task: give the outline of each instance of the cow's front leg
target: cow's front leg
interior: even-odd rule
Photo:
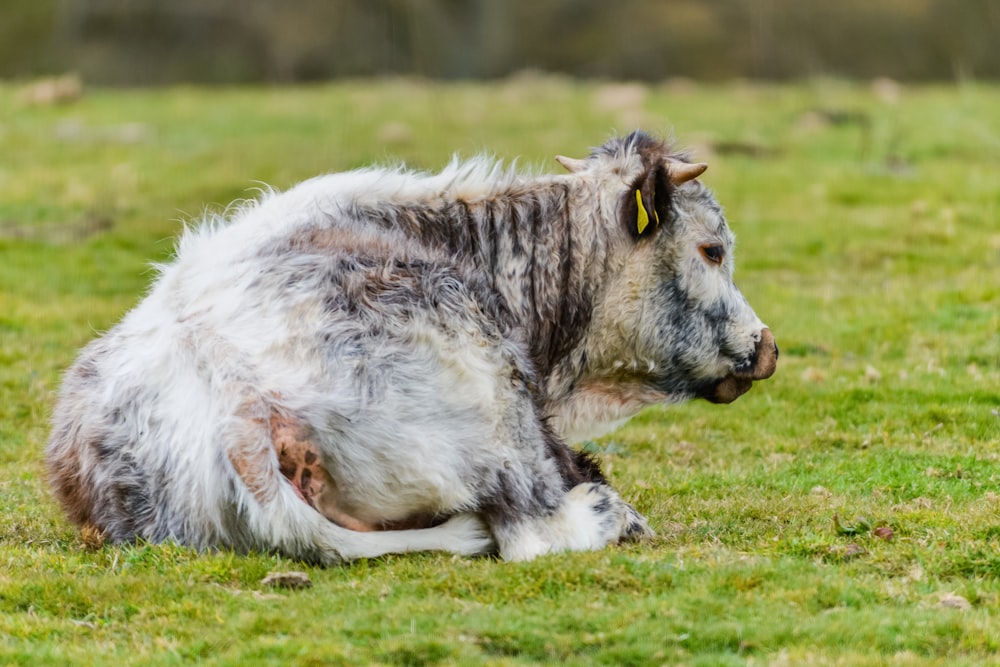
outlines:
[[[540,516],[492,517],[491,528],[497,541],[500,553],[505,560],[516,561],[528,560],[548,552],[596,550],[620,541],[633,541],[654,535],[643,516],[621,498],[615,490],[606,484],[597,482],[586,482],[573,487],[554,510]]]

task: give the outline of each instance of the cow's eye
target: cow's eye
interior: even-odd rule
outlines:
[[[709,262],[715,264],[721,264],[725,256],[725,251],[722,245],[718,244],[705,244],[698,247],[703,257]]]

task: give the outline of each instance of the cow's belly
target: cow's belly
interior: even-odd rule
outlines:
[[[375,446],[362,447],[360,442],[336,443],[339,447],[332,455],[323,453],[331,448],[329,443],[319,443],[314,431],[291,418],[275,415],[271,419],[272,438],[278,458],[282,475],[292,484],[300,498],[330,520],[348,529],[362,531],[426,527],[440,523],[457,512],[473,508],[479,489],[471,467],[455,458],[451,443],[441,441],[436,454],[419,445],[414,448],[422,451],[407,451],[407,446],[414,444],[403,439],[397,442],[394,451]]]

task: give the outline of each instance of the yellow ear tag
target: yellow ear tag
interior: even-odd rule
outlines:
[[[636,199],[638,206],[637,229],[639,234],[643,233],[644,229],[649,225],[649,218],[642,201],[641,192],[640,190],[636,190]]]

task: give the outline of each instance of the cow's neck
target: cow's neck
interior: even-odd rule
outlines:
[[[479,269],[487,273],[496,292],[502,296],[516,325],[525,332],[537,370],[548,392],[557,389],[546,382],[554,372],[565,373],[583,361],[574,359],[591,318],[595,285],[595,268],[600,266],[602,258],[594,255],[593,233],[582,234],[580,222],[571,218],[571,193],[566,183],[552,182],[521,186],[493,197],[463,204],[472,223],[458,226],[476,230],[471,257]]]
[[[546,397],[557,402],[571,389],[584,362],[581,342],[591,320],[594,296],[605,270],[606,249],[590,220],[574,220],[571,211],[587,211],[588,206],[574,205],[574,200],[588,201],[587,193],[571,191],[566,181],[524,182],[485,197],[396,205],[374,210],[355,210],[357,218],[378,221],[466,263],[471,271],[483,278],[486,287],[502,297],[499,315],[505,324],[523,332]]]

